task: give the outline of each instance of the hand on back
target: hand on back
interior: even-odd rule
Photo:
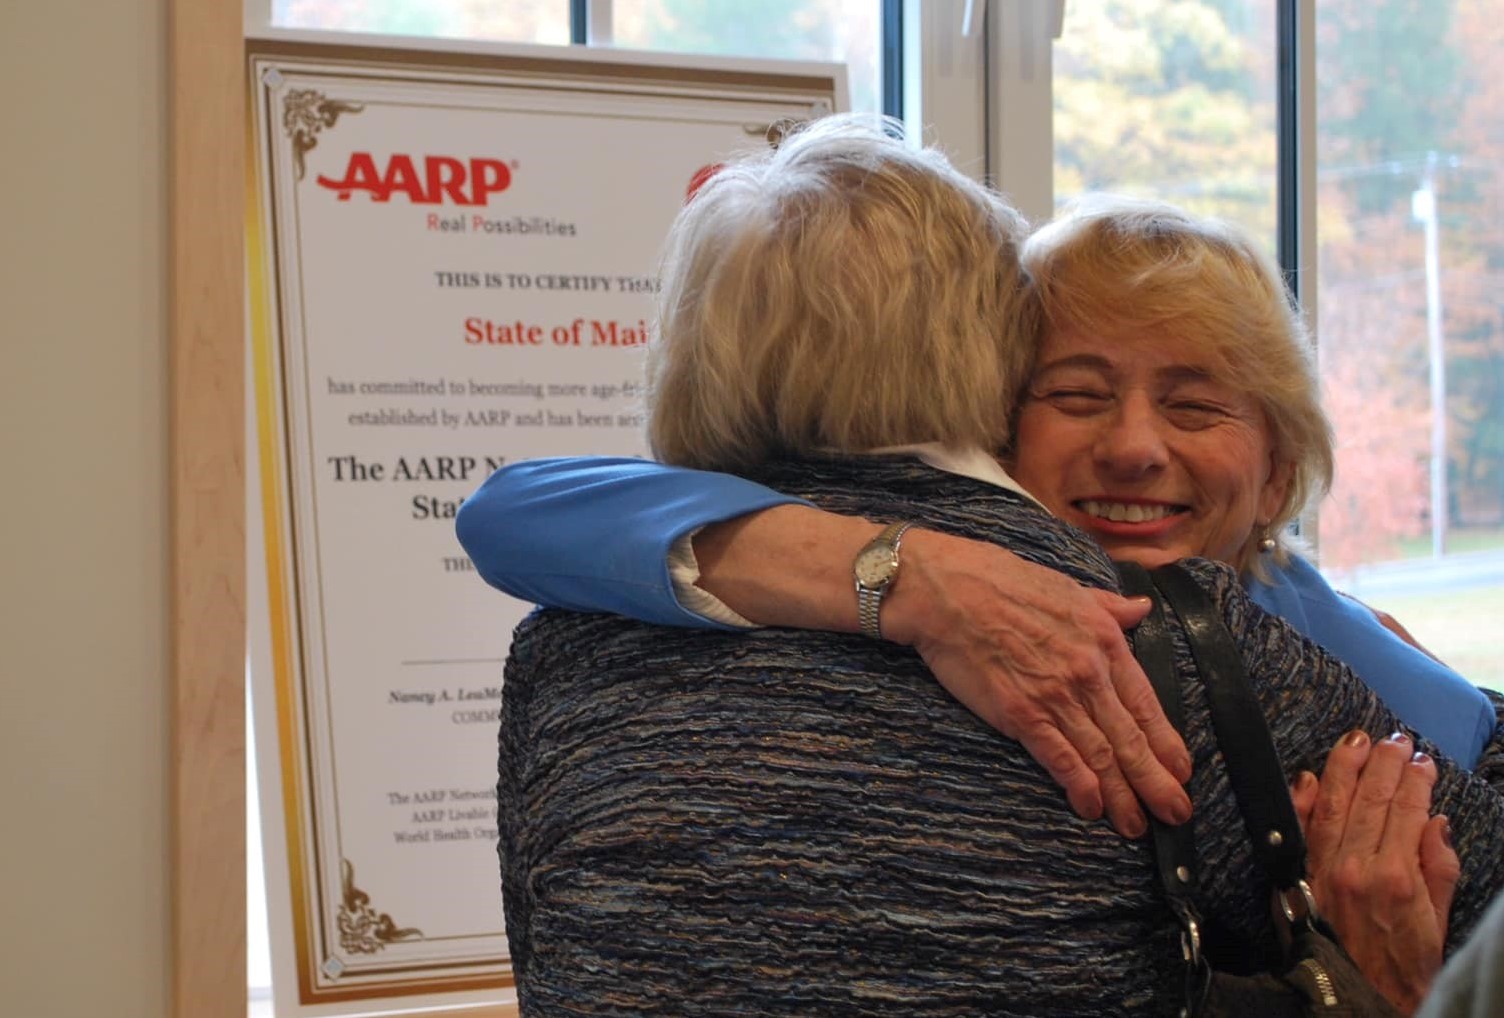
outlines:
[[[1004,734],[1017,739],[1063,788],[1074,811],[1089,820],[1105,814],[1119,832],[1135,838],[1147,830],[1138,796],[1164,821],[1178,824],[1190,818],[1191,803],[1183,787],[1191,772],[1189,753],[1164,714],[1123,633],[1144,618],[1148,604],[1084,587],[1054,571],[1028,562],[1001,548],[917,528],[905,538],[903,576],[884,607],[883,632],[894,640],[914,646],[946,689],[973,713]]]

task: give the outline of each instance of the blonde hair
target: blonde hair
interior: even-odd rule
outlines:
[[[1011,414],[1009,400],[1022,380],[1034,345],[1037,316],[1031,315],[1017,255],[1026,224],[1001,198],[957,171],[938,151],[907,148],[879,118],[839,114],[819,120],[785,136],[777,148],[724,166],[686,203],[671,228],[663,265],[656,331],[648,360],[649,441],[658,459],[700,468],[737,469],[777,456],[931,442],[999,448],[1006,440]]]
[[[1284,502],[1267,525],[1267,535],[1276,541],[1276,561],[1288,561],[1287,526],[1311,500],[1323,496],[1331,484],[1334,458],[1331,426],[1321,407],[1310,339],[1272,259],[1240,228],[1212,218],[1196,217],[1170,204],[1094,194],[1077,201],[1056,220],[1032,234],[1021,256],[1049,332],[1070,330],[1109,337],[1157,333],[1200,344],[1211,356],[1221,379],[1255,396],[1269,428],[1275,468],[1290,471]],[[1234,565],[1267,579],[1256,548],[1265,533],[1252,533]]]

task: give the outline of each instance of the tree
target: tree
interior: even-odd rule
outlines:
[[[1422,235],[1411,219],[1411,193],[1429,173],[1439,212],[1441,301],[1446,355],[1449,505],[1442,508],[1455,522],[1500,524],[1504,517],[1504,311],[1497,295],[1504,280],[1504,233],[1498,225],[1504,208],[1496,167],[1504,149],[1504,93],[1491,69],[1504,45],[1504,30],[1496,4],[1470,0],[1440,3],[1418,0],[1332,0],[1319,7],[1320,222],[1323,284],[1320,336],[1325,354],[1379,358],[1385,369],[1373,374],[1372,385],[1400,391],[1426,378],[1425,302],[1413,299],[1414,283],[1423,266]],[[1378,336],[1347,336],[1343,317],[1332,313],[1334,299],[1371,301],[1390,310],[1390,323]],[[1374,419],[1356,406],[1354,427]]]
[[[1055,55],[1056,192],[1063,196],[1090,190],[1124,191],[1159,196],[1196,211],[1242,222],[1258,236],[1274,236],[1275,98],[1272,75],[1272,32],[1260,33],[1258,10],[1273,11],[1267,2],[1240,5],[1188,0],[1103,0],[1067,7],[1067,24]]]

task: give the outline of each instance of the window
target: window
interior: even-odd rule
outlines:
[[[426,0],[271,0],[268,25],[278,28],[310,29],[493,41],[567,45],[572,40],[569,0],[484,0],[477,2]]]
[[[1338,438],[1338,471],[1334,493],[1321,507],[1319,531],[1322,564],[1344,588],[1393,614],[1436,654],[1478,684],[1504,689],[1504,653],[1495,630],[1504,611],[1504,272],[1504,176],[1499,169],[1504,140],[1499,130],[1504,90],[1492,68],[1504,54],[1496,6],[1469,0],[1417,3],[1406,0],[1327,0],[1318,6],[1318,302],[1321,363],[1327,404]]]
[[[566,0],[271,0],[270,22],[273,27],[398,34],[423,37],[568,45],[576,37],[591,44],[676,53],[849,62],[852,108],[875,111],[883,109],[882,53],[884,8],[883,0],[768,0],[756,3],[722,0],[616,0],[580,10]],[[587,12],[589,25],[571,20]]]

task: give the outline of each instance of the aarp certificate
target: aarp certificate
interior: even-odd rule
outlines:
[[[249,217],[256,513],[262,522],[253,556],[252,666],[278,1015],[367,1012],[436,1005],[498,1007],[511,991],[496,854],[495,752],[502,666],[512,627],[529,608],[485,587],[456,542],[452,525],[458,505],[493,469],[519,458],[568,454],[643,455],[642,365],[664,231],[695,185],[731,154],[775,140],[780,126],[845,106],[844,67],[755,62],[700,63],[592,49],[407,50],[306,40],[251,40],[248,61],[253,137]]]

